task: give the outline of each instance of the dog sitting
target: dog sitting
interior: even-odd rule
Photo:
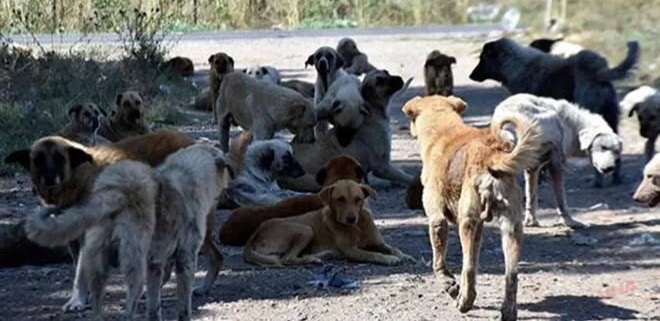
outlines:
[[[343,69],[345,62],[342,56],[334,49],[330,47],[321,47],[308,57],[305,63],[305,68],[309,65],[314,66],[317,72],[317,76],[315,84],[314,99],[314,105],[317,107],[334,81],[347,73]]]
[[[535,167],[525,169],[526,197],[525,226],[539,226],[536,216],[538,183],[541,168],[547,165],[550,173],[557,211],[562,224],[574,228],[583,228],[589,226],[569,216],[564,187],[564,162],[566,158],[570,157],[587,155],[596,172],[605,173],[613,171],[619,161],[622,148],[622,139],[614,133],[601,116],[592,113],[566,101],[539,97],[527,94],[517,94],[506,99],[496,107],[492,119],[496,122],[512,117],[521,118],[536,122],[542,145],[540,163]],[[597,174],[595,184],[603,184],[599,180],[603,177]]]
[[[271,206],[254,206],[242,207],[234,210],[229,218],[223,224],[220,230],[219,237],[220,242],[225,245],[244,246],[248,239],[257,229],[262,223],[270,219],[296,216],[322,208],[324,204],[322,199],[316,194],[295,196],[285,199]],[[317,173],[316,178],[317,183],[324,187],[333,184],[337,181],[343,179],[348,179],[356,182],[361,183],[364,177],[364,173],[359,163],[351,157],[346,155],[342,155],[333,158]]]
[[[105,112],[95,104],[91,103],[76,104],[68,110],[68,114],[71,120],[56,134],[89,147],[99,144],[109,144],[110,142],[106,139],[97,135],[100,124],[106,116]]]
[[[151,131],[144,117],[145,109],[141,95],[134,91],[127,91],[116,96],[116,109],[110,116],[102,121],[97,134],[112,142],[116,142],[129,137],[145,134]]]
[[[336,79],[332,84],[323,98],[316,107],[317,115],[319,122],[316,127],[316,135],[326,133],[328,129],[328,123],[332,124],[339,144],[343,147],[347,146],[352,140],[356,132],[363,124],[368,113],[366,103],[360,93],[360,80],[353,75],[345,74]]]
[[[177,56],[170,59],[161,65],[161,70],[170,72],[181,76],[182,77],[190,77],[194,75],[194,64],[190,58]]]
[[[303,95],[303,97],[313,99],[314,95],[315,88],[314,84],[305,81],[295,80],[281,81],[279,84],[284,87],[291,89]]]
[[[453,94],[453,77],[451,65],[456,63],[456,59],[454,57],[443,54],[437,50],[434,50],[428,54],[424,67],[424,74],[426,95],[436,95],[449,96]]]
[[[280,84],[281,78],[279,71],[275,67],[269,66],[264,66],[256,65],[242,70],[244,73],[256,79],[257,79],[269,82],[273,84]]]
[[[660,154],[656,154],[646,165],[644,169],[644,177],[633,196],[633,199],[637,202],[646,204],[651,207],[655,207],[660,201]]]
[[[225,76],[230,73],[234,72],[234,61],[232,57],[222,52],[209,56],[208,61],[210,65],[209,76],[209,93],[210,95],[209,100],[214,123],[218,123],[216,105],[220,88]]]
[[[657,138],[660,133],[660,93],[657,89],[647,86],[643,86],[628,93],[620,103],[622,109],[628,111],[628,116],[632,117],[636,112],[640,127],[639,132],[641,136],[647,139],[645,146],[645,151],[646,161],[649,162],[655,153],[655,145]]]
[[[287,129],[295,134],[294,140],[308,143],[314,141],[314,127],[317,122],[315,109],[310,101],[297,92],[284,87],[255,79],[241,72],[234,72],[225,76],[220,88],[220,92],[216,105],[220,145],[223,151],[228,151],[229,132],[231,124],[234,123],[246,130],[250,130],[255,140],[271,139],[278,130]]]
[[[287,265],[316,264],[327,258],[341,258],[353,261],[389,265],[401,264],[406,261],[414,261],[411,257],[385,243],[374,222],[366,203],[367,198],[375,195],[375,191],[368,186],[351,180],[340,180],[325,188],[318,194],[325,204],[324,208],[298,216],[272,219],[262,223],[254,234],[248,240],[244,249],[244,260],[262,266],[280,266]]]
[[[336,50],[344,60],[344,69],[346,73],[358,76],[369,72],[377,68],[369,63],[367,55],[361,52],[353,39],[347,37],[341,39],[338,44]]]
[[[533,124],[514,117],[491,123],[490,128],[479,129],[465,125],[460,117],[468,105],[454,96],[446,97],[434,95],[423,98],[415,97],[405,104],[402,111],[411,119],[410,132],[419,140],[423,166],[421,178],[424,187],[423,198],[424,208],[429,219],[429,231],[433,252],[433,269],[442,287],[456,302],[460,312],[464,313],[472,309],[476,294],[477,263],[484,221],[489,221],[494,217],[499,217],[505,261],[505,296],[501,310],[501,320],[516,320],[517,265],[521,252],[523,231],[522,222],[522,196],[516,177],[524,168],[536,167],[540,141]],[[463,263],[460,286],[448,268],[445,260],[448,232],[448,222],[457,223],[463,254]]]
[[[89,197],[80,203],[54,215],[59,210],[43,209],[27,218],[25,228],[29,238],[44,246],[63,245],[85,234],[85,241],[81,253],[77,272],[85,275],[89,290],[92,312],[98,318],[102,312],[103,292],[108,275],[111,248],[113,243],[119,244],[120,265],[127,284],[125,315],[130,321],[136,311],[146,277],[147,291],[147,312],[149,320],[161,320],[160,301],[164,267],[171,259],[177,267],[178,320],[191,320],[191,304],[192,286],[197,264],[197,255],[204,239],[207,214],[214,208],[218,196],[229,180],[226,161],[220,151],[208,145],[194,145],[180,150],[169,156],[155,171],[148,165],[133,161],[125,160],[106,166],[98,176]]]

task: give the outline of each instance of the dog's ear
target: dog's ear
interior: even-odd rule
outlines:
[[[315,179],[316,183],[320,186],[322,186],[324,185],[327,178],[327,167],[322,167],[317,173],[315,177]]]
[[[638,104],[635,104],[630,110],[628,114],[628,117],[632,117],[634,113],[638,111]]]
[[[69,109],[67,113],[71,118],[76,117],[83,107],[83,105],[82,104],[79,104],[75,105],[70,108]]]
[[[115,102],[118,107],[122,106],[121,105],[121,101],[123,97],[123,93],[119,93],[116,97],[116,98]]]
[[[230,56],[227,55],[227,58],[232,67],[233,68],[235,64],[234,59]]]
[[[453,110],[460,114],[461,114],[468,108],[467,103],[460,98],[455,96],[450,96],[446,99],[451,103]]]
[[[305,68],[307,68],[307,66],[313,66],[315,63],[315,54],[313,54],[309,56],[305,62]]]
[[[30,149],[24,149],[18,150],[13,152],[7,156],[3,161],[7,164],[17,164],[21,166],[28,171],[30,171],[31,166],[30,153]]]
[[[319,193],[319,197],[323,200],[324,204],[329,205],[331,201],[333,191],[335,186],[334,187],[334,184],[323,188]]]
[[[213,61],[214,55],[210,55],[212,56],[209,56],[208,61],[209,64],[213,65]]]
[[[589,150],[591,147],[598,134],[597,132],[591,129],[584,129],[579,131],[578,138],[579,140],[580,150],[585,151]]]
[[[86,162],[88,162],[92,163],[93,159],[91,155],[80,149],[75,147],[68,147],[69,161],[71,165],[71,168],[74,168]]]
[[[272,168],[272,164],[275,158],[275,153],[273,149],[272,148],[268,148],[261,156],[259,160],[259,167],[265,170],[268,170]]]
[[[390,95],[402,89],[404,85],[404,83],[403,79],[399,76],[392,76],[387,79],[388,86],[388,94]]]
[[[416,96],[408,101],[403,107],[402,109],[403,113],[407,115],[410,118],[414,120],[418,113],[419,109],[418,105],[419,101],[423,98],[420,96]]]
[[[241,72],[245,74],[249,73],[248,72],[248,69],[247,68],[243,68],[242,70],[241,68]]]
[[[451,56],[449,56],[449,60],[450,64],[456,64],[457,62],[455,57]]]
[[[375,197],[377,196],[377,192],[371,187],[368,185],[364,184],[360,184],[360,187],[362,191],[365,196],[365,198],[370,197]]]
[[[265,74],[263,75],[269,74],[268,69],[266,67],[262,67],[260,68],[262,73],[263,74]]]

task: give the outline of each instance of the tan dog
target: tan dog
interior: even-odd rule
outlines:
[[[369,63],[367,55],[363,53],[358,49],[356,44],[354,40],[350,38],[344,38],[339,41],[336,49],[339,54],[344,58],[345,63],[344,68],[347,73],[352,74],[358,76],[369,72],[376,69],[374,66]]]
[[[453,94],[453,77],[451,65],[456,63],[456,59],[454,57],[446,55],[437,50],[434,50],[428,54],[424,67],[424,74],[426,95],[436,95],[449,96]]]
[[[633,199],[637,202],[648,204],[651,207],[655,207],[660,201],[660,154],[656,154],[647,164],[644,169],[644,177],[633,196]]]
[[[194,64],[190,58],[177,56],[167,61],[161,66],[161,70],[168,71],[183,77],[191,77],[194,73]]]
[[[218,98],[220,87],[224,79],[224,76],[234,71],[234,59],[225,53],[220,52],[210,56],[208,59],[210,65],[209,80],[210,104],[214,122],[217,123],[216,104]]]
[[[145,109],[142,97],[138,92],[132,91],[127,91],[117,95],[116,100],[117,108],[109,117],[102,121],[97,134],[112,142],[116,142],[129,137],[145,134],[151,131],[144,117]]]
[[[296,91],[303,95],[303,97],[313,99],[314,95],[314,84],[312,83],[293,79],[295,80],[281,81],[280,85]]]
[[[73,106],[68,111],[70,121],[56,134],[89,147],[99,144],[106,144],[111,143],[106,139],[97,135],[100,124],[106,116],[105,112],[95,104],[91,103],[84,103]]]
[[[434,95],[423,98],[416,97],[405,104],[403,111],[411,120],[411,133],[419,140],[423,166],[422,175],[424,208],[429,219],[429,231],[433,252],[433,269],[444,290],[452,297],[456,298],[459,311],[464,313],[472,309],[476,294],[476,277],[479,251],[484,221],[490,221],[494,214],[500,218],[502,235],[502,245],[505,256],[505,296],[501,310],[501,320],[515,320],[517,316],[516,298],[517,286],[517,266],[520,254],[523,233],[522,220],[522,195],[516,176],[525,169],[535,165],[540,144],[534,125],[517,118],[492,123],[490,128],[479,129],[465,125],[460,115],[468,106],[460,99],[452,96],[448,97]],[[460,286],[448,268],[445,260],[448,232],[448,222],[457,223],[463,254],[463,263]],[[504,129],[514,126],[514,130]]]
[[[287,129],[296,135],[293,141],[299,141],[307,143],[314,141],[314,132],[313,128],[316,123],[316,114],[312,103],[297,92],[284,87],[255,79],[241,72],[234,72],[225,76],[219,91],[219,95],[216,105],[219,133],[219,139],[222,150],[227,152],[229,147],[229,131],[232,123],[239,125],[244,129],[251,131],[255,140],[271,139],[278,130]]]
[[[320,263],[326,258],[344,258],[352,261],[391,265],[399,264],[412,258],[385,243],[374,223],[371,214],[365,203],[368,197],[375,195],[375,191],[368,186],[351,180],[340,180],[324,188],[319,194],[325,205],[323,208],[303,215],[293,217],[274,219],[264,222],[247,242],[244,251],[244,258],[248,262],[264,266],[275,266]]]
[[[322,208],[324,204],[322,199],[317,194],[307,195],[295,196],[279,202],[272,206],[254,207],[242,207],[233,211],[231,215],[228,219],[222,226],[219,233],[219,238],[221,243],[226,245],[241,246],[245,245],[248,239],[257,229],[263,222],[275,218],[281,218],[300,215],[309,212]],[[362,168],[356,160],[349,156],[345,155],[341,155],[331,159],[323,169],[317,173],[316,178],[319,185],[328,186],[342,179],[349,179],[359,183],[362,182],[364,175]]]

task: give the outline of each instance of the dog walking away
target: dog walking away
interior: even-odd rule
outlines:
[[[644,169],[644,177],[633,196],[633,199],[637,202],[646,204],[651,207],[655,207],[660,201],[660,154],[656,154],[647,164]]]
[[[143,100],[140,94],[134,91],[128,91],[123,93],[118,94],[116,98],[116,110],[112,112],[110,116],[102,121],[98,131],[99,135],[112,142],[116,142],[134,136],[145,134],[151,132],[144,116],[145,110]]]
[[[104,111],[95,104],[91,103],[84,103],[75,105],[68,110],[68,114],[71,120],[56,134],[89,147],[99,144],[109,144],[110,142],[106,139],[98,135],[97,132],[106,115]]]
[[[540,141],[534,124],[514,117],[498,122],[492,122],[490,128],[479,129],[465,125],[460,117],[468,105],[454,96],[446,97],[434,95],[422,98],[418,97],[412,99],[405,104],[403,111],[411,120],[411,134],[419,140],[423,166],[421,179],[424,187],[423,196],[424,208],[429,219],[429,231],[433,252],[433,268],[442,288],[456,301],[459,311],[464,313],[472,309],[476,295],[476,279],[478,258],[484,221],[491,221],[494,216],[499,218],[505,262],[505,295],[501,310],[501,320],[516,320],[517,267],[521,252],[523,231],[522,220],[522,196],[516,176],[526,168],[536,166]],[[463,260],[460,286],[449,270],[445,260],[449,222],[458,224]]]
[[[324,259],[341,258],[353,261],[386,265],[394,265],[409,261],[415,261],[411,257],[385,243],[373,220],[371,213],[366,206],[366,198],[375,195],[375,191],[368,186],[351,180],[340,180],[324,188],[319,194],[325,205],[322,209],[293,217],[272,219],[263,223],[247,242],[243,252],[246,261],[262,266],[280,266],[287,265],[320,264]]]

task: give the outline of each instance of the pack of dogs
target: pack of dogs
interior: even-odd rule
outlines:
[[[9,153],[4,162],[22,166],[30,175],[34,190],[43,204],[24,219],[28,239],[43,246],[69,245],[74,251],[76,270],[71,298],[63,305],[65,311],[91,310],[94,317],[102,317],[105,284],[114,261],[118,261],[127,286],[124,316],[133,320],[138,310],[138,303],[146,286],[146,312],[148,320],[161,320],[161,288],[175,268],[177,285],[176,305],[179,321],[192,319],[191,295],[210,292],[224,260],[217,244],[244,247],[244,260],[255,265],[276,267],[322,263],[330,259],[387,265],[416,262],[412,257],[386,242],[376,224],[368,201],[378,193],[366,182],[369,174],[407,188],[405,203],[411,208],[423,209],[429,220],[428,230],[433,254],[432,265],[441,289],[454,300],[463,314],[474,307],[478,259],[484,223],[497,219],[502,234],[505,280],[501,320],[517,320],[517,267],[521,254],[523,226],[539,226],[536,216],[539,176],[544,168],[549,172],[560,223],[571,228],[589,227],[569,214],[564,184],[564,163],[568,157],[588,157],[595,173],[594,186],[603,187],[603,176],[611,173],[613,184],[620,184],[622,141],[617,132],[620,109],[613,82],[632,73],[639,60],[639,44],[630,41],[626,58],[613,69],[599,53],[576,46],[569,52],[556,50],[562,39],[538,39],[528,47],[506,38],[486,43],[470,78],[476,81],[497,80],[513,94],[494,108],[490,126],[478,128],[463,123],[462,115],[469,105],[454,94],[452,67],[457,59],[436,49],[429,53],[423,65],[425,93],[404,103],[402,111],[410,119],[410,134],[418,140],[423,170],[416,176],[394,165],[391,158],[392,135],[388,111],[392,100],[408,88],[411,81],[374,66],[351,38],[343,38],[336,47],[324,46],[311,53],[303,64],[315,69],[316,81],[284,80],[277,68],[263,64],[237,70],[233,57],[222,51],[210,56],[209,87],[194,104],[211,111],[218,130],[218,145],[196,140],[176,131],[152,131],[144,115],[148,108],[138,91],[118,93],[113,111],[109,113],[90,101],[68,108],[70,122],[54,135],[37,139],[30,147]],[[648,138],[643,179],[632,199],[655,207],[660,201],[660,156],[652,157],[659,128],[660,95],[656,88],[642,87],[629,93],[620,103],[625,112],[638,115],[641,136]],[[450,224],[457,225],[464,259],[459,283],[445,259]],[[186,77],[195,73],[191,59],[176,56],[162,66]],[[200,250],[208,258],[207,275],[200,287],[192,288]],[[215,234],[216,208],[233,209],[230,216]],[[283,129],[294,135],[290,142],[275,136]],[[244,129],[238,137],[229,137],[232,125]],[[524,174],[524,194],[517,177]]]

